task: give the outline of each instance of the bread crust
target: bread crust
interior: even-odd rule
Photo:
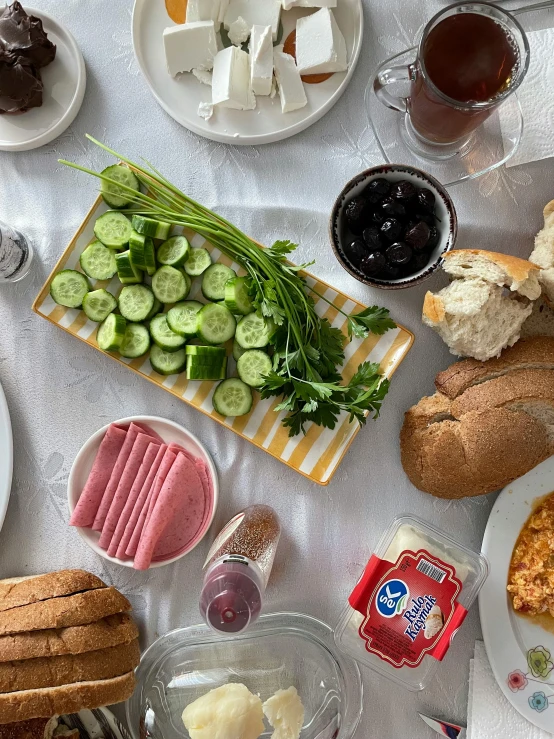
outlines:
[[[435,381],[435,385],[438,391],[451,399],[455,398],[468,388],[494,378],[522,368],[554,369],[554,337],[548,336],[537,336],[521,340],[511,347],[503,351],[500,357],[491,359],[486,362],[470,359],[466,359],[455,363],[445,370],[437,374]]]
[[[106,587],[104,582],[94,575],[83,570],[71,569],[29,577],[0,580],[0,612],[13,608],[57,597],[70,595],[78,592]]]
[[[452,257],[457,258],[461,254],[481,255],[502,268],[506,271],[508,275],[518,282],[526,280],[533,271],[538,272],[538,267],[530,261],[509,255],[483,250],[469,249],[457,250],[449,252],[444,255],[445,271],[448,271],[448,263]]]
[[[106,680],[83,682],[56,687],[0,694],[0,724],[6,724],[30,719],[70,713],[77,713],[81,710],[95,708],[125,701],[132,695],[135,687],[135,678],[133,672],[129,672],[124,675]]]
[[[424,317],[431,323],[435,325],[439,324],[444,320],[445,314],[444,303],[440,297],[428,291],[425,296],[422,312]]]
[[[140,651],[138,640],[101,650],[74,655],[65,655],[26,660],[18,662],[7,662],[0,664],[0,693],[4,693],[65,685],[76,682],[100,680],[116,677],[131,671],[137,666],[140,660]]]
[[[44,718],[36,718],[25,721],[4,725],[0,725],[0,739],[46,739],[47,735],[47,727],[52,719]]]
[[[131,605],[128,600],[113,587],[105,587],[68,596],[51,599],[43,602],[38,602],[0,612],[0,635],[12,634],[45,629],[56,629],[92,623],[107,616],[131,610]]]
[[[133,641],[139,636],[138,628],[128,613],[122,613],[113,615],[89,624],[58,629],[41,630],[19,634],[0,636],[0,663],[60,655],[77,654],[104,649]]]

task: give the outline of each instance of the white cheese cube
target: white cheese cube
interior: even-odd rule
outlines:
[[[231,43],[237,46],[241,46],[241,44],[247,41],[250,36],[250,27],[240,15],[231,25],[228,32],[228,36]]]
[[[216,26],[216,30],[219,29],[220,21],[219,22],[220,4],[220,0],[188,0],[186,11],[186,22],[188,23],[192,22],[213,20]]]
[[[240,15],[251,28],[254,25],[271,26],[272,30],[273,40],[276,40],[279,27],[281,8],[281,0],[230,0],[224,19],[224,26],[228,30],[233,22],[236,21]]]
[[[206,70],[192,69],[192,73],[198,80],[200,82],[205,85],[210,86],[212,85],[212,73]]]
[[[333,8],[337,7],[337,0],[282,0],[282,4],[284,11],[294,7],[311,8],[323,8],[321,7]]]
[[[272,31],[271,26],[265,26],[253,25],[250,42],[250,60],[251,84],[253,91],[256,95],[270,95],[271,91],[273,76],[273,54]]]
[[[281,108],[283,113],[290,112],[303,107],[307,104],[307,100],[303,84],[294,59],[291,55],[283,53],[282,47],[276,47],[274,51],[274,62],[275,74],[278,84],[281,103]]]
[[[228,8],[229,2],[229,0],[220,0],[219,5],[218,21],[221,25],[224,21],[224,18]]]
[[[340,72],[346,71],[348,67],[346,45],[344,37],[337,24],[332,11],[327,8],[322,8],[314,14],[298,19],[296,30],[296,58],[298,68],[301,74],[318,74]]]
[[[244,110],[254,109],[256,105],[255,97],[252,91],[250,83],[250,74],[249,55],[241,49],[235,46],[231,46],[220,51],[215,57],[212,81],[212,104],[223,107]]]
[[[194,68],[204,70],[213,69],[214,59],[217,53],[217,44],[214,21],[199,21],[175,26],[165,29],[163,35],[167,66],[169,73],[174,77],[181,72],[189,72]]]
[[[213,109],[214,107],[212,103],[206,102],[200,102],[197,113],[202,118],[207,121],[212,117],[213,113]]]

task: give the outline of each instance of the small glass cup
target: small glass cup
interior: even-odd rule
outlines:
[[[24,278],[29,272],[32,262],[34,253],[31,245],[25,236],[15,229],[0,220],[0,283],[11,283],[16,282]]]
[[[517,89],[525,77],[529,64],[529,44],[523,28],[511,14],[490,3],[469,3],[459,2],[444,9],[435,15],[424,29],[414,62],[406,66],[391,67],[379,70],[373,82],[375,94],[383,105],[405,114],[405,130],[403,138],[407,146],[418,155],[434,159],[441,159],[458,154],[471,138],[472,134],[494,111],[501,103]],[[509,82],[504,89],[486,100],[463,102],[450,97],[439,89],[430,78],[425,65],[425,49],[430,33],[443,21],[452,16],[461,14],[475,14],[485,16],[499,24],[515,47],[516,59]],[[400,82],[409,82],[410,88],[408,97],[397,97],[389,91],[388,86]]]

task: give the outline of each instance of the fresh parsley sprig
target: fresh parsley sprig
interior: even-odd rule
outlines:
[[[144,187],[145,192],[139,192],[102,174],[66,161],[61,162],[124,189],[134,206],[126,212],[144,215],[195,231],[240,265],[250,278],[250,292],[256,310],[275,324],[275,330],[271,339],[273,368],[260,389],[263,398],[277,396],[281,398],[274,410],[287,412],[283,422],[291,437],[305,431],[307,424],[311,423],[333,429],[343,411],[363,425],[369,416],[377,418],[390,383],[381,373],[377,364],[367,362],[361,363],[349,382],[345,384],[339,370],[345,359],[343,333],[316,312],[312,293],[317,295],[346,317],[349,339],[363,339],[371,333],[380,335],[395,326],[386,309],[375,306],[369,307],[356,314],[349,315],[307,284],[302,271],[312,264],[292,265],[287,258],[298,246],[289,240],[276,241],[269,249],[262,248],[228,221],[186,196],[149,163],[144,167],[122,156],[103,144],[88,136],[91,141],[131,167]]]

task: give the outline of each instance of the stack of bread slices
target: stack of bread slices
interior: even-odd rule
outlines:
[[[113,587],[108,587],[98,577],[81,570],[66,570],[33,577],[0,580],[0,714],[1,736],[49,736],[52,717],[120,702],[130,697],[135,687],[134,669],[138,664],[140,657],[137,628],[128,613],[131,608],[129,601]]]

